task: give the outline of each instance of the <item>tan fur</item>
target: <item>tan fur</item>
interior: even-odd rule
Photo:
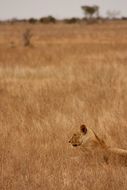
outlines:
[[[115,163],[116,160],[120,163],[127,165],[127,150],[111,147],[107,145],[106,144],[103,140],[99,138],[97,134],[90,128],[86,128],[86,126],[85,125],[81,125],[80,128],[80,132],[75,133],[72,137],[69,142],[70,143],[75,147],[79,147],[83,152],[88,153],[101,153],[105,162],[108,163],[111,161],[113,162],[111,163]],[[84,132],[85,130],[85,134]]]

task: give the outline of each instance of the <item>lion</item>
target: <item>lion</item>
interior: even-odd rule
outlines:
[[[71,143],[73,147],[80,147],[81,150],[87,154],[101,155],[101,156],[106,164],[109,164],[110,162],[118,164],[118,163],[122,163],[122,165],[127,166],[127,150],[122,149],[118,148],[115,148],[107,145],[104,141],[105,140],[100,139],[98,135],[95,133],[93,129],[89,128],[87,128],[84,124],[80,126],[80,131],[76,133],[74,133],[72,137],[69,141],[69,143]]]

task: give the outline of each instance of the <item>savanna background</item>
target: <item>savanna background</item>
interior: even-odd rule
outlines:
[[[88,190],[117,190],[115,189],[124,190],[127,188],[127,168],[119,165],[101,164],[93,159],[91,166],[82,152],[72,147],[68,142],[73,133],[79,130],[79,126],[83,124],[94,129],[99,136],[108,144],[115,147],[127,149],[127,50],[127,21],[110,21],[108,22],[89,24],[82,23],[69,25],[64,23],[54,24],[39,24],[32,25],[28,23],[18,23],[14,24],[6,23],[0,24],[0,190]],[[29,28],[32,34],[31,46],[24,47],[23,33]]]

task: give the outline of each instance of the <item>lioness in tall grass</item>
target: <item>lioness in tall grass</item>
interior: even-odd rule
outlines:
[[[99,137],[91,128],[87,128],[85,125],[81,125],[80,127],[80,131],[76,133],[74,133],[72,137],[69,141],[69,143],[71,143],[73,147],[80,147],[82,151],[86,153],[86,154],[90,156],[91,155],[98,155],[102,157],[104,162],[108,164],[113,163],[113,164],[127,166],[127,150],[122,149],[118,148],[116,148],[109,146],[101,139]]]

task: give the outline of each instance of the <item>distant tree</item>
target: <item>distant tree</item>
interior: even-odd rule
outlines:
[[[127,20],[127,17],[123,17],[120,19],[124,20]]]
[[[20,22],[27,22],[27,19],[21,19]]]
[[[109,19],[113,19],[117,18],[120,14],[120,11],[112,10],[114,11],[108,10],[107,13],[107,15]]]
[[[37,19],[33,18],[30,18],[28,21],[29,23],[34,24],[37,22]]]
[[[8,21],[12,24],[14,24],[20,21],[16,18],[13,18]]]
[[[97,19],[99,16],[99,6],[93,5],[95,6],[83,6],[81,7],[84,13],[86,18],[88,19],[92,19],[94,15],[95,16],[96,16]]]
[[[80,21],[80,19],[78,18],[73,17],[73,18],[68,19],[64,19],[63,21],[68,24],[72,24],[76,23]]]
[[[52,16],[46,16],[48,17],[44,17],[40,18],[40,22],[43,23],[47,23],[45,24],[50,23],[55,23],[56,21],[56,19]]]

